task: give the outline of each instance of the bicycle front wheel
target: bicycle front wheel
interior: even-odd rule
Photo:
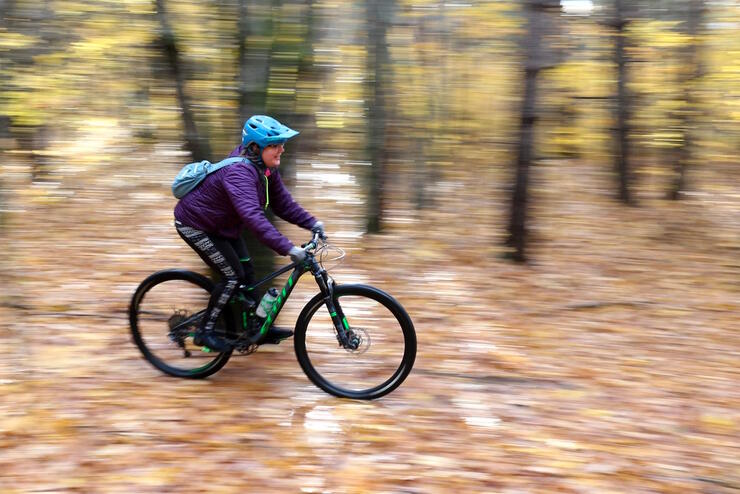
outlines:
[[[335,396],[357,399],[374,399],[386,395],[395,389],[405,380],[412,368],[416,354],[416,337],[412,321],[404,309],[394,298],[382,291],[366,285],[341,285],[334,288],[334,304],[338,312],[344,315],[344,324],[360,342],[355,350],[346,349],[338,343],[336,331],[322,295],[318,295],[308,302],[298,319],[294,339],[294,349],[299,362],[307,377],[321,389]]]
[[[133,340],[146,359],[155,367],[165,373],[176,377],[193,378],[204,378],[220,370],[230,358],[231,352],[218,353],[212,352],[202,352],[202,348],[193,344],[192,338],[207,308],[213,285],[211,281],[197,273],[181,270],[168,270],[155,273],[142,282],[133,296],[129,310],[130,324]],[[216,331],[224,331],[231,324],[229,311],[225,310],[216,327]]]

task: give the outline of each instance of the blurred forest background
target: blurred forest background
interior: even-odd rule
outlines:
[[[238,492],[247,476],[259,492],[736,492],[740,487],[739,300],[740,232],[740,2],[733,0],[497,0],[465,2],[396,1],[1,0],[0,5],[0,295],[0,339],[5,355],[0,364],[0,474],[5,492],[143,492],[196,491],[187,476],[205,478],[214,492]],[[240,360],[204,383],[176,382],[149,369],[128,340],[125,314],[130,295],[145,275],[164,267],[204,268],[172,228],[171,180],[184,163],[204,159],[219,161],[239,142],[242,123],[252,114],[269,114],[302,134],[288,143],[280,170],[296,198],[326,224],[331,240],[350,254],[336,279],[378,285],[399,298],[416,322],[420,348],[416,368],[404,386],[379,403],[357,404],[323,396],[302,377],[288,344]],[[306,233],[279,222],[280,229],[298,244]],[[262,251],[261,271],[281,261]],[[290,325],[301,303],[281,317]]]

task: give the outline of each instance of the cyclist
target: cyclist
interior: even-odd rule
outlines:
[[[323,224],[298,204],[292,197],[282,182],[278,169],[285,142],[299,133],[268,116],[256,115],[249,118],[243,127],[241,144],[232,151],[229,157],[244,156],[247,160],[224,167],[207,176],[199,186],[180,199],[174,210],[176,228],[179,235],[209,265],[222,275],[222,281],[216,285],[211,295],[206,314],[194,337],[194,343],[221,352],[232,350],[232,346],[215,332],[215,325],[224,307],[240,283],[251,284],[255,282],[254,270],[244,241],[241,234],[244,229],[280,255],[289,255],[294,262],[302,262],[307,254],[283,235],[267,220],[264,211],[269,205],[277,216],[300,227],[323,233]],[[264,342],[275,343],[292,335],[293,331],[271,327]]]

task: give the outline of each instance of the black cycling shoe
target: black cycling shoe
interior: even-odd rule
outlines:
[[[284,339],[291,337],[295,333],[291,330],[278,328],[273,326],[268,331],[264,339],[261,344],[277,344]]]
[[[195,333],[193,339],[193,343],[198,346],[203,346],[220,353],[231,352],[233,349],[232,345],[217,335],[213,331],[205,332],[200,330]]]

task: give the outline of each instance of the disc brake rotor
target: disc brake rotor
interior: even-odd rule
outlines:
[[[350,353],[360,354],[364,353],[369,349],[371,342],[369,334],[366,329],[360,328],[355,328],[353,327],[350,334],[348,336],[350,342],[355,343],[354,348],[348,347],[344,349]]]

